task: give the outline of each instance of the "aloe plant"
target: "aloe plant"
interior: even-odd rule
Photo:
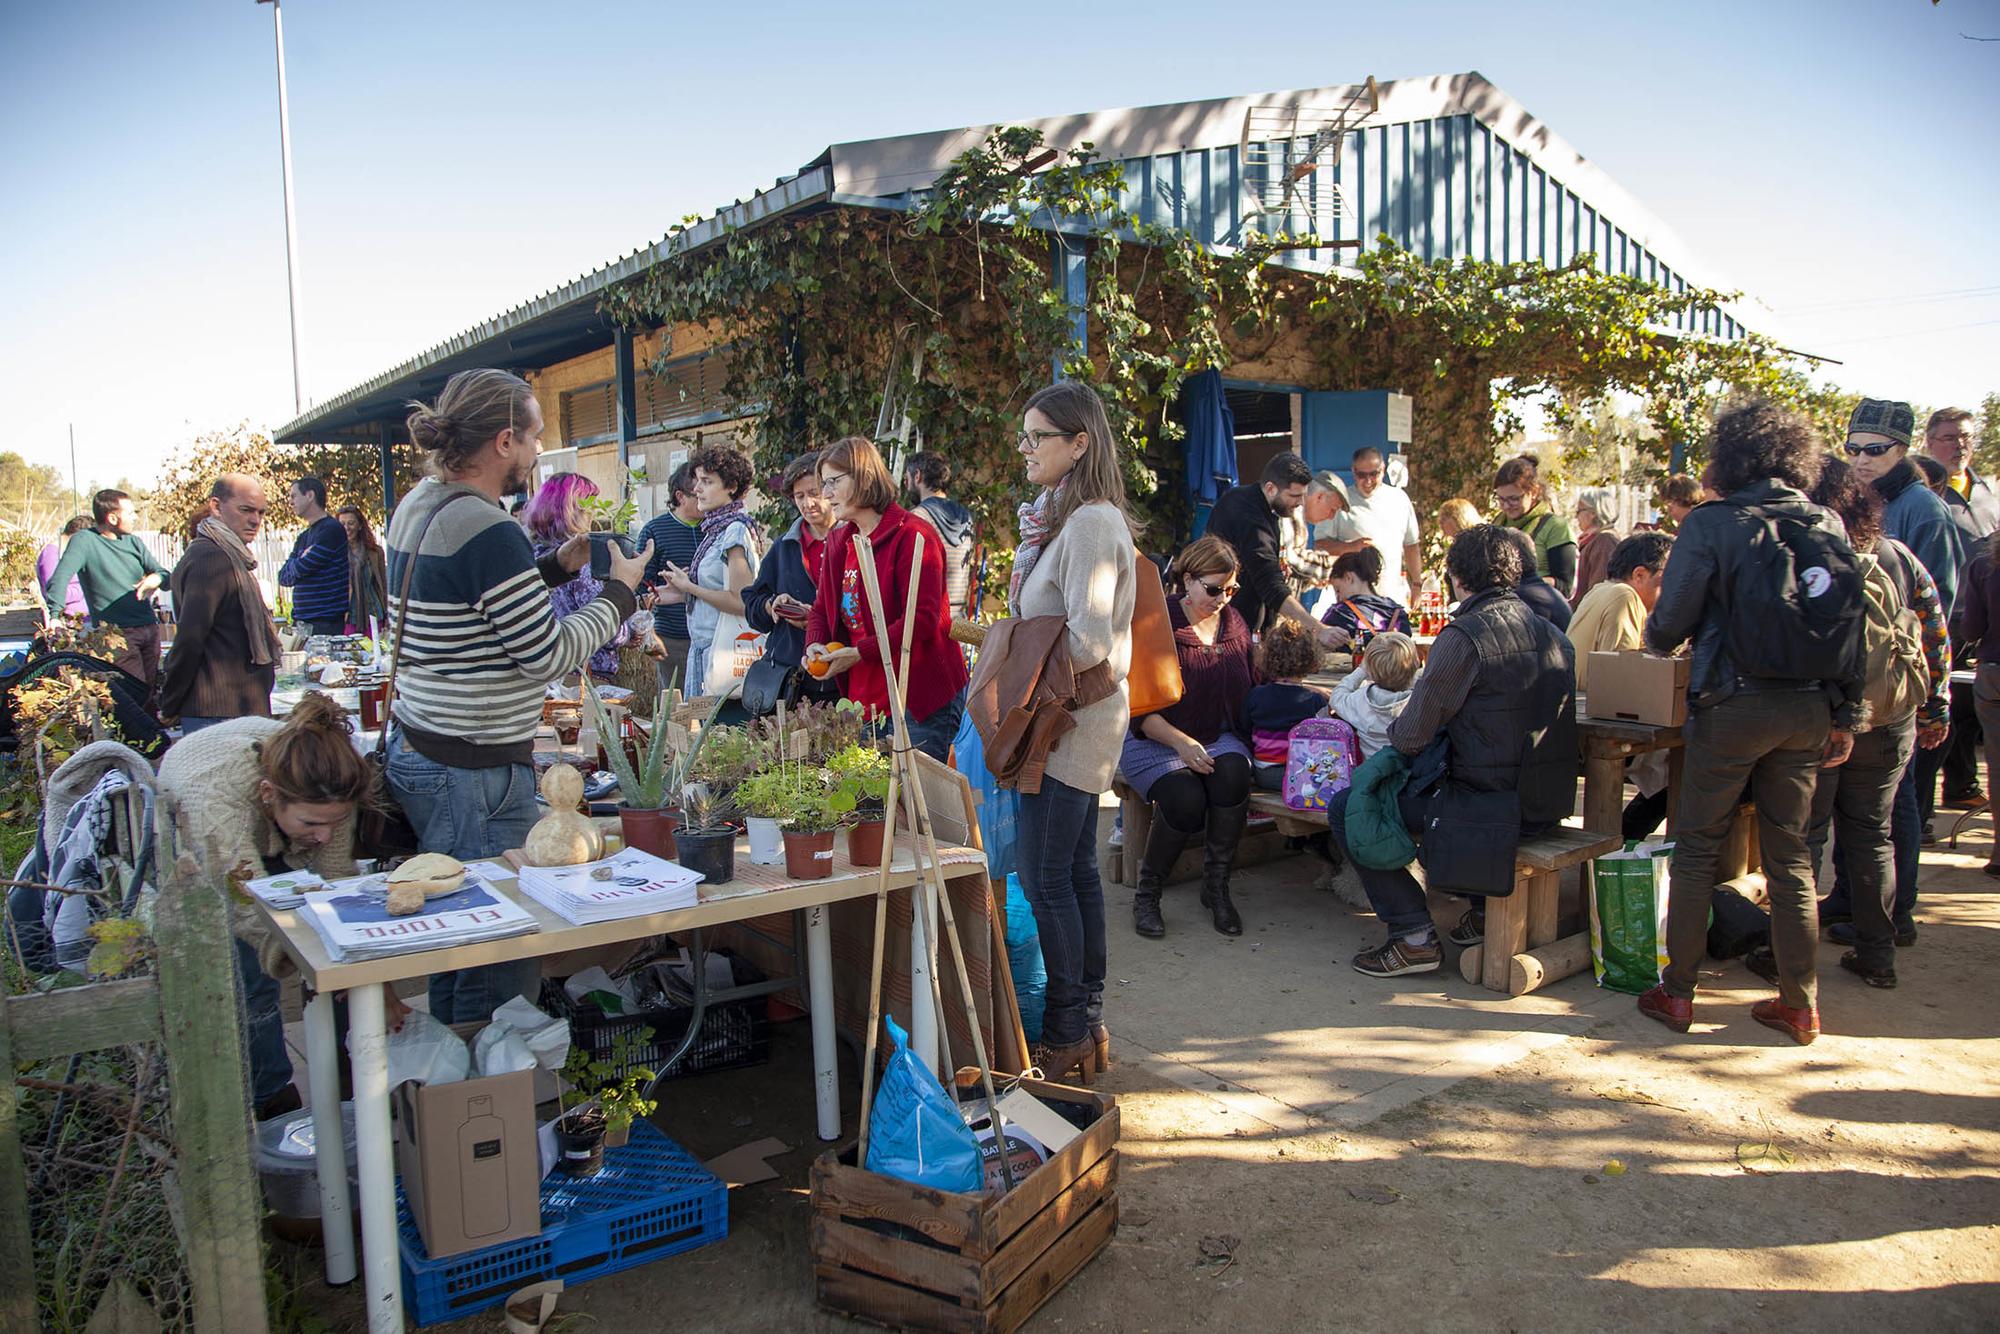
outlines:
[[[655,702],[653,730],[639,750],[639,763],[635,766],[617,736],[611,717],[593,682],[585,678],[584,699],[595,727],[606,741],[605,749],[618,780],[624,805],[633,809],[660,809],[686,787],[705,740],[734,689],[717,698],[703,724],[684,753],[677,753],[671,744],[672,690],[663,688]]]

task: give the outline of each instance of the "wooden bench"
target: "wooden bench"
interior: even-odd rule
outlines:
[[[1514,894],[1485,899],[1485,945],[1465,950],[1459,964],[1464,979],[1510,995],[1521,995],[1585,969],[1591,960],[1587,932],[1557,938],[1561,871],[1621,848],[1621,837],[1562,825],[1541,835],[1522,839],[1517,846]],[[1282,833],[1309,833],[1328,829],[1326,813],[1293,810],[1275,793],[1257,793],[1251,798],[1252,809],[1271,815]]]

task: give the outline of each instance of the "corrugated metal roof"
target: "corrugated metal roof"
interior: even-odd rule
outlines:
[[[1360,216],[1349,230],[1372,247],[1377,230],[1426,257],[1563,262],[1578,251],[1597,251],[1600,267],[1672,286],[1731,286],[1698,264],[1670,228],[1505,92],[1476,72],[1381,83],[1379,112],[1351,139],[1337,171]],[[452,370],[525,355],[525,343],[548,364],[604,344],[611,337],[595,308],[604,289],[672,256],[712,243],[728,232],[818,202],[907,210],[957,156],[981,144],[997,124],[832,145],[797,175],[692,227],[493,318],[304,414],[278,432],[279,440],[325,439],[329,433],[400,415],[401,401],[435,391]],[[1208,245],[1234,245],[1242,219],[1243,174],[1236,151],[1248,109],[1276,105],[1339,106],[1358,90],[1354,84],[1009,122],[1039,129],[1048,145],[1064,151],[1090,142],[1100,157],[1127,165],[1127,206],[1136,216],[1187,230]],[[1330,268],[1351,252],[1322,248],[1283,254],[1278,262],[1309,268]],[[1679,321],[1685,333],[1727,335],[1740,331],[1740,320]]]
[[[414,395],[413,382],[428,373],[447,374],[480,360],[470,354],[485,351],[496,339],[543,333],[560,341],[566,327],[582,333],[597,323],[596,308],[602,293],[614,284],[636,276],[673,255],[699,249],[734,231],[830,197],[832,173],[822,164],[779,182],[771,189],[722,210],[695,225],[582,276],[575,281],[508,310],[311,409],[280,429],[275,438],[281,442],[321,440],[387,414],[400,418],[399,403]],[[596,345],[610,338],[607,328]]]

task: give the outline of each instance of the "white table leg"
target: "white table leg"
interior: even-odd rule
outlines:
[[[818,1137],[825,1142],[839,1139],[841,1123],[837,1078],[838,1062],[833,990],[829,909],[822,905],[805,910],[808,987],[815,1081],[815,1097]]]
[[[369,985],[347,991],[350,1020],[350,1057],[353,1073],[366,1303],[371,1334],[401,1334],[404,1329],[395,1208],[394,1177],[386,1065],[385,1004],[381,987]]]
[[[932,976],[937,962],[931,927],[935,909],[926,909],[931,900],[930,888],[920,880],[912,889],[913,914],[911,944],[911,1050],[925,1068],[935,1073],[939,1070],[939,1034]]]
[[[334,1019],[334,1001],[332,995],[318,991],[306,1005],[304,1019],[309,1088],[316,1147],[315,1160],[325,1254],[324,1263],[326,1282],[337,1286],[355,1279],[357,1270],[348,1185],[344,1125],[340,1110],[338,1067],[339,1054]]]

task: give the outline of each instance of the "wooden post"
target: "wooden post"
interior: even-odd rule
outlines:
[[[250,1151],[243,1032],[235,1019],[239,1006],[235,953],[225,889],[204,874],[192,852],[177,845],[173,803],[162,797],[156,815],[163,886],[155,918],[163,1044],[169,1065],[174,1136],[181,1149],[181,1178],[188,1268],[199,1330],[224,1334],[263,1334],[266,1329],[261,1242],[261,1202]]]
[[[32,1332],[37,1329],[36,1285],[26,1179],[18,1127],[20,1092],[13,1080],[15,1063],[6,1001],[0,999],[0,1070],[7,1077],[0,1081],[0,1329]]]

